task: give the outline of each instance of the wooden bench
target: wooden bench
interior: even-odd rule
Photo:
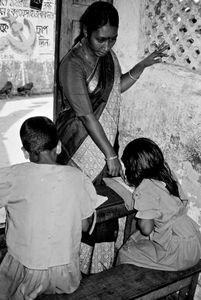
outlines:
[[[195,266],[185,271],[173,272],[161,271],[143,268],[128,264],[120,265],[105,271],[83,278],[79,287],[75,292],[70,295],[42,295],[37,298],[39,300],[73,300],[88,299],[93,300],[100,299],[105,300],[110,299],[119,300],[140,299],[144,300],[159,299],[176,292],[179,291],[173,299],[193,299],[198,279],[199,274],[201,271],[201,259],[200,262]],[[123,216],[127,216],[127,224],[125,232],[125,240],[128,238],[132,219],[135,212],[126,210],[123,200],[114,192],[106,187],[97,187],[97,190],[100,194],[109,196],[109,200],[104,203],[97,211],[98,217],[98,224],[114,218],[118,218]],[[0,262],[5,254],[6,250],[4,235],[4,227],[0,231],[0,254],[2,249],[2,255],[0,255]]]
[[[174,272],[156,270],[143,268],[127,264],[123,264],[110,269],[87,277],[82,280],[79,288],[73,293],[69,295],[42,295],[37,298],[37,300],[82,300],[80,299],[87,300],[88,299],[93,300],[98,299],[107,300],[111,299],[116,300],[125,299],[123,300],[138,299],[144,300],[161,299],[165,299],[165,297],[179,291],[178,293],[174,294],[174,298],[167,298],[170,299],[186,299],[190,300],[194,298],[195,289],[197,284],[199,273],[201,270],[201,259],[200,262],[195,266],[187,270]]]

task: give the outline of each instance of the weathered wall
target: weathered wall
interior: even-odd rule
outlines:
[[[122,95],[123,103],[121,108],[120,127],[120,156],[127,142],[134,138],[142,136],[148,137],[156,141],[163,150],[167,160],[176,173],[181,182],[190,200],[190,206],[189,213],[201,226],[201,127],[201,85],[200,87],[201,73],[200,42],[200,18],[191,22],[195,16],[199,15],[201,11],[201,1],[183,1],[184,7],[177,7],[181,1],[160,1],[154,0],[148,1],[144,0],[127,0],[127,6],[120,0],[115,0],[114,3],[120,14],[120,28],[118,40],[115,50],[119,58],[123,71],[125,71],[132,67],[135,62],[139,61],[149,47],[150,51],[154,50],[154,46],[153,39],[157,43],[161,42],[161,37],[169,43],[171,48],[169,52],[171,57],[164,63],[155,65],[146,69],[135,85],[128,91]],[[161,3],[168,4],[169,14],[166,14],[166,21],[162,20]],[[178,19],[180,24],[176,23],[176,28],[171,20],[173,17]],[[169,28],[167,24],[171,24],[173,26],[170,31],[165,32]],[[179,30],[185,26],[187,30]],[[143,27],[145,23],[148,27]],[[149,6],[146,6],[149,1]]]
[[[36,93],[45,93],[53,91],[54,67],[54,56],[55,14],[55,0],[44,0],[42,6],[41,10],[31,9],[30,6],[30,0],[0,0],[0,89],[3,87],[6,81],[11,81],[14,87],[12,93],[16,93],[16,88],[32,81],[34,85],[33,92]]]
[[[152,52],[161,41],[166,40],[170,45],[169,57],[165,63],[155,65],[146,69],[140,78],[133,87],[122,95],[123,99],[119,126],[120,130],[119,140],[120,146],[120,155],[128,142],[137,137],[147,137],[153,139],[162,149],[167,161],[178,177],[189,199],[188,214],[201,226],[201,84],[201,57],[200,53],[201,25],[201,1],[197,0],[174,1],[144,0],[126,0],[126,6],[123,0],[113,0],[120,14],[120,27],[118,40],[115,49],[120,61],[123,72],[128,70],[148,52]],[[195,300],[201,299],[201,275],[196,291]]]

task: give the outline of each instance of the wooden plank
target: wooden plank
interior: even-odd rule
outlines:
[[[149,293],[150,294],[141,297],[135,298],[132,299],[148,300],[152,300],[164,297],[180,290],[187,287],[191,284],[192,278],[192,276],[189,277],[184,279],[177,282],[171,284],[165,287],[159,288],[159,289]],[[190,298],[187,299],[190,300]]]
[[[191,284],[189,289],[188,300],[192,300],[191,299],[193,300],[197,284],[199,276],[199,273],[198,273],[194,275],[192,279]]]
[[[116,299],[114,300],[123,299],[144,299],[148,300],[153,299],[158,299],[155,297],[161,297],[184,287],[190,284],[192,276],[201,271],[201,259],[200,262],[195,266],[187,270],[175,272],[164,271],[141,268],[133,265],[123,264],[103,272],[95,274],[83,279],[79,288],[73,294],[67,295],[51,295],[38,297],[38,299],[43,300],[47,299],[54,300],[58,299],[62,300],[102,299],[105,300]]]

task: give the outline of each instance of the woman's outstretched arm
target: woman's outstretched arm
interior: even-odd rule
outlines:
[[[119,174],[123,176],[122,171],[122,167],[118,158],[103,129],[101,125],[93,113],[92,113],[85,116],[79,117],[82,121],[88,132],[90,136],[105,156],[108,169],[109,175],[114,176],[118,176]]]
[[[137,64],[129,71],[121,76],[121,93],[122,93],[129,89],[137,80],[143,72],[145,68],[146,68],[154,64],[159,63],[162,61],[162,57],[166,57],[169,56],[165,53],[163,52],[169,49],[169,45],[164,42],[158,47],[159,48],[149,55],[144,59]]]

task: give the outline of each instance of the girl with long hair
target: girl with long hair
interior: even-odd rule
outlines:
[[[139,138],[132,141],[126,146],[122,157],[122,161],[125,167],[125,174],[128,184],[134,187],[133,198],[133,206],[136,210],[137,228],[120,250],[117,259],[117,264],[124,263],[129,263],[148,268],[174,271],[186,269],[194,265],[199,261],[201,254],[201,236],[198,225],[188,216],[186,206],[188,201],[182,191],[181,187],[166,161],[161,150],[156,143],[147,138]]]

